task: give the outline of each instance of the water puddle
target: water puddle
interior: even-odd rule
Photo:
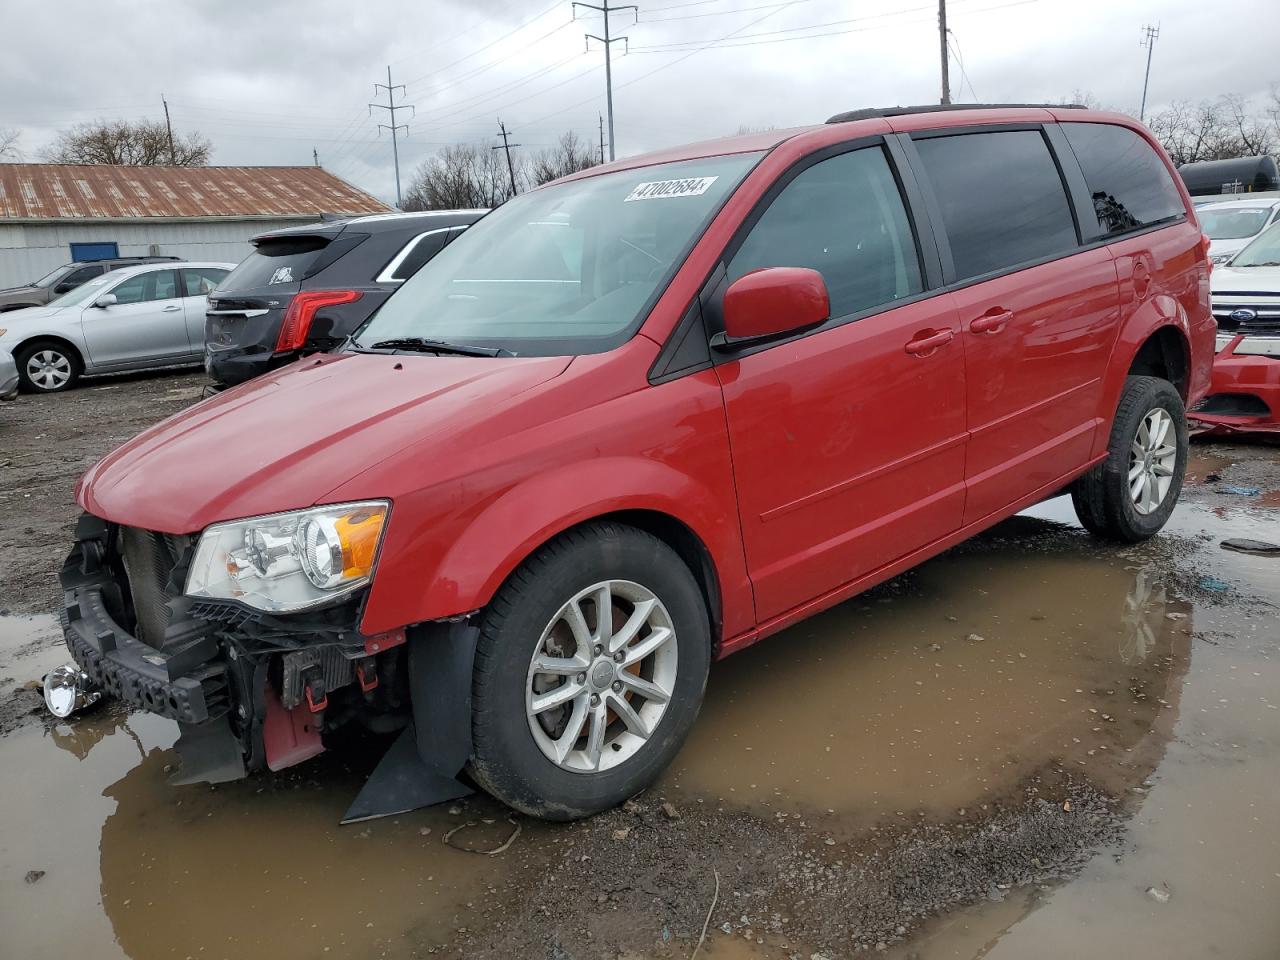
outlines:
[[[1270,829],[1280,765],[1280,631],[1275,610],[1244,597],[1280,598],[1280,560],[1228,553],[1216,541],[1232,535],[1277,540],[1274,512],[1187,502],[1162,543],[1121,550],[1102,549],[1072,527],[1069,506],[1054,500],[872,592],[737,655],[713,669],[707,701],[688,745],[652,793],[678,805],[804,820],[841,845],[888,825],[975,822],[1018,797],[1022,784],[1048,770],[1084,778],[1137,810],[1124,857],[1097,856],[1078,880],[1060,887],[1025,890],[934,918],[885,955],[916,958],[1114,955],[1120,942],[1134,959],[1208,954],[1210,945],[1235,958],[1271,956],[1280,940],[1280,836]],[[519,926],[495,891],[550,864],[589,827],[529,824],[509,853],[492,858],[456,850],[441,838],[460,823],[474,821],[464,843],[495,847],[511,829],[501,808],[482,799],[341,829],[336,823],[376,758],[331,753],[291,771],[220,786],[169,787],[173,724],[109,705],[67,725],[25,719],[0,740],[0,922],[6,955],[153,958],[412,957],[495,923]],[[12,692],[63,660],[52,617],[0,618],[0,698],[15,704]],[[796,945],[721,933],[722,907],[701,954],[715,959],[787,955]],[[662,918],[631,917],[638,933],[631,956],[687,956],[689,941],[671,940]],[[1144,892],[1151,885],[1171,894],[1160,904]]]

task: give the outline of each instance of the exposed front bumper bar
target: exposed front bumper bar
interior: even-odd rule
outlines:
[[[225,667],[218,656],[217,642],[207,629],[195,628],[168,639],[163,651],[140,641],[119,624],[108,609],[103,595],[117,592],[109,569],[104,563],[104,541],[91,536],[77,542],[60,575],[65,597],[60,616],[65,640],[72,657],[95,685],[136,707],[186,723],[198,724],[225,715],[229,705]],[[94,533],[94,518],[85,518],[78,533]]]

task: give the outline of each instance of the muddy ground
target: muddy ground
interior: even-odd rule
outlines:
[[[97,382],[56,398],[24,398],[0,411],[0,771],[0,955],[31,957],[646,957],[1036,957],[1081,956],[1273,958],[1280,954],[1280,836],[1274,829],[1274,784],[1280,781],[1280,559],[1227,552],[1218,543],[1228,536],[1280,541],[1280,446],[1197,442],[1183,500],[1166,532],[1148,544],[1121,550],[1097,544],[1075,526],[1068,503],[1054,500],[881,587],[717,665],[695,733],[665,778],[627,807],[573,826],[532,823],[481,797],[365,825],[336,826],[376,755],[330,753],[290,771],[217,787],[168,787],[173,725],[109,705],[68,724],[45,720],[33,683],[59,661],[55,578],[70,537],[73,480],[113,444],[198,398],[202,376],[171,374]]]

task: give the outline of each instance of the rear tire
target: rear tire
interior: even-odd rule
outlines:
[[[1175,506],[1182,486],[1188,455],[1188,436],[1184,404],[1177,390],[1168,381],[1148,376],[1128,376],[1113,424],[1106,458],[1073,483],[1071,491],[1074,507],[1083,526],[1098,537],[1120,543],[1136,543],[1150,538],[1164,526]]]
[[[565,533],[539,550],[508,579],[482,615],[473,682],[473,754],[468,767],[473,778],[491,794],[516,809],[544,819],[571,820],[614,807],[652,783],[677,753],[693,724],[702,701],[710,659],[710,631],[703,596],[690,570],[670,546],[648,533],[614,522],[595,522]],[[603,631],[596,610],[607,604],[610,615]]]
[[[55,340],[38,340],[26,345],[17,352],[15,358],[22,390],[34,393],[56,393],[70,388],[77,381],[83,370],[82,361],[76,351]]]

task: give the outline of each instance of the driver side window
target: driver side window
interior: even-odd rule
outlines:
[[[918,254],[903,201],[883,148],[869,146],[820,161],[799,173],[770,204],[728,266],[729,283],[749,272],[768,267],[805,267],[820,271],[829,291],[832,318],[852,315],[923,291]]]
[[[177,296],[176,272],[171,270],[163,270],[138,274],[120,283],[111,291],[116,297],[117,304],[124,305],[173,298]]]

